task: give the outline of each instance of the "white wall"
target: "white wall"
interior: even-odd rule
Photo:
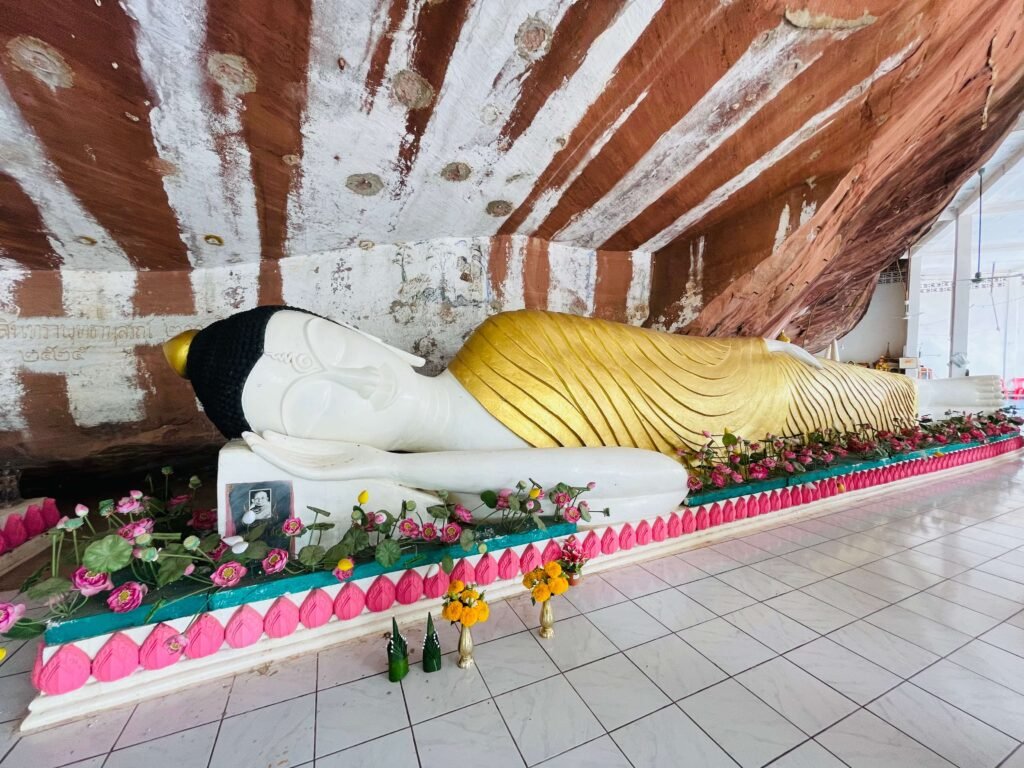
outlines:
[[[848,362],[873,362],[885,354],[888,347],[890,356],[897,357],[901,355],[906,339],[905,302],[905,285],[901,283],[877,284],[866,314],[855,328],[839,341],[839,352],[841,360]]]

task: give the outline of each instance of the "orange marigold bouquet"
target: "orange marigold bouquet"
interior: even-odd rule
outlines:
[[[524,587],[530,591],[531,600],[534,604],[547,602],[552,596],[562,594],[569,589],[570,584],[563,571],[562,567],[558,561],[551,561],[542,567],[538,567],[525,575],[522,582]]]
[[[485,600],[483,592],[478,591],[477,585],[467,585],[457,579],[451,582],[443,601],[442,617],[453,623],[458,623],[467,628],[479,623],[487,621],[489,617],[489,606]]]

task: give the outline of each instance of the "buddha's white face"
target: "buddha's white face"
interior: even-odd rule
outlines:
[[[254,431],[272,430],[298,437],[347,441],[388,449],[396,448],[415,415],[419,399],[417,383],[422,379],[412,368],[423,361],[353,329],[302,312],[283,310],[273,314],[266,329],[264,353],[247,378],[241,397],[245,417]]]

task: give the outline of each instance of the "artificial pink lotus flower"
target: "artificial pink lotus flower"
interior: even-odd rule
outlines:
[[[71,576],[71,582],[73,587],[78,590],[84,597],[90,597],[113,588],[113,583],[108,573],[93,573],[83,566],[76,569]]]
[[[418,523],[410,518],[406,518],[401,521],[398,526],[399,533],[404,537],[413,538],[418,538],[422,532]]]
[[[108,596],[107,604],[111,611],[118,613],[124,613],[138,608],[141,604],[148,591],[148,587],[138,582],[130,581],[119,586]]]
[[[593,481],[589,481],[587,485],[587,489],[593,491],[596,487],[597,483]]]
[[[699,491],[703,488],[703,484],[699,478],[692,475],[687,478],[687,485],[689,490],[694,492]]]
[[[5,603],[0,603],[0,633],[6,633],[24,614],[27,607],[23,604]]]
[[[171,508],[177,507],[183,505],[191,500],[191,496],[187,494],[184,494],[176,496],[170,498],[167,503],[167,506]]]
[[[455,519],[463,523],[471,523],[473,519],[471,510],[459,504],[456,504],[453,512]]]
[[[222,540],[209,554],[211,559],[216,562],[230,549],[229,545]]]
[[[303,525],[301,519],[294,517],[290,517],[286,520],[285,520],[281,527],[282,532],[287,536],[292,537],[300,535],[303,530]]]
[[[233,587],[237,585],[247,572],[246,568],[236,561],[229,561],[219,566],[211,575],[211,580],[217,587]]]
[[[426,523],[422,526],[421,535],[424,541],[434,541],[438,536],[436,525],[432,523]]]
[[[88,505],[80,504],[75,505],[75,512],[76,516],[80,517],[84,517],[88,515],[89,511]]]
[[[578,507],[572,506],[568,506],[563,510],[564,517],[567,522],[576,522],[580,520],[582,516]]]
[[[117,511],[122,514],[132,514],[141,508],[141,502],[137,499],[129,497],[122,497],[117,504]]]
[[[337,567],[331,573],[340,581],[345,581],[351,578],[354,573],[355,562],[350,558],[343,558],[338,561]]]
[[[278,548],[274,548],[269,551],[267,555],[262,561],[262,567],[265,574],[270,574],[277,573],[283,570],[287,564],[288,560],[288,554],[285,550]]]
[[[453,543],[459,540],[462,532],[462,528],[459,524],[452,522],[445,525],[441,533],[441,541],[445,543]]]
[[[188,523],[189,526],[196,530],[201,531],[214,530],[217,526],[217,511],[214,509],[194,509]]]
[[[165,647],[172,653],[182,653],[188,644],[188,639],[186,635],[180,633],[170,637],[165,641]]]

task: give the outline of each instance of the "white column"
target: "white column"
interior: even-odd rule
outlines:
[[[908,272],[906,288],[906,339],[903,353],[904,357],[918,358],[920,351],[919,337],[921,282],[921,266],[922,258],[919,254],[919,249],[910,248],[908,252]],[[907,375],[915,378],[919,376],[919,367],[906,370]]]
[[[967,356],[970,292],[971,285],[972,219],[971,214],[960,214],[956,219],[952,300],[951,305],[950,344],[950,355],[951,359],[958,353]],[[965,376],[966,370],[949,362],[949,377],[960,377]]]

